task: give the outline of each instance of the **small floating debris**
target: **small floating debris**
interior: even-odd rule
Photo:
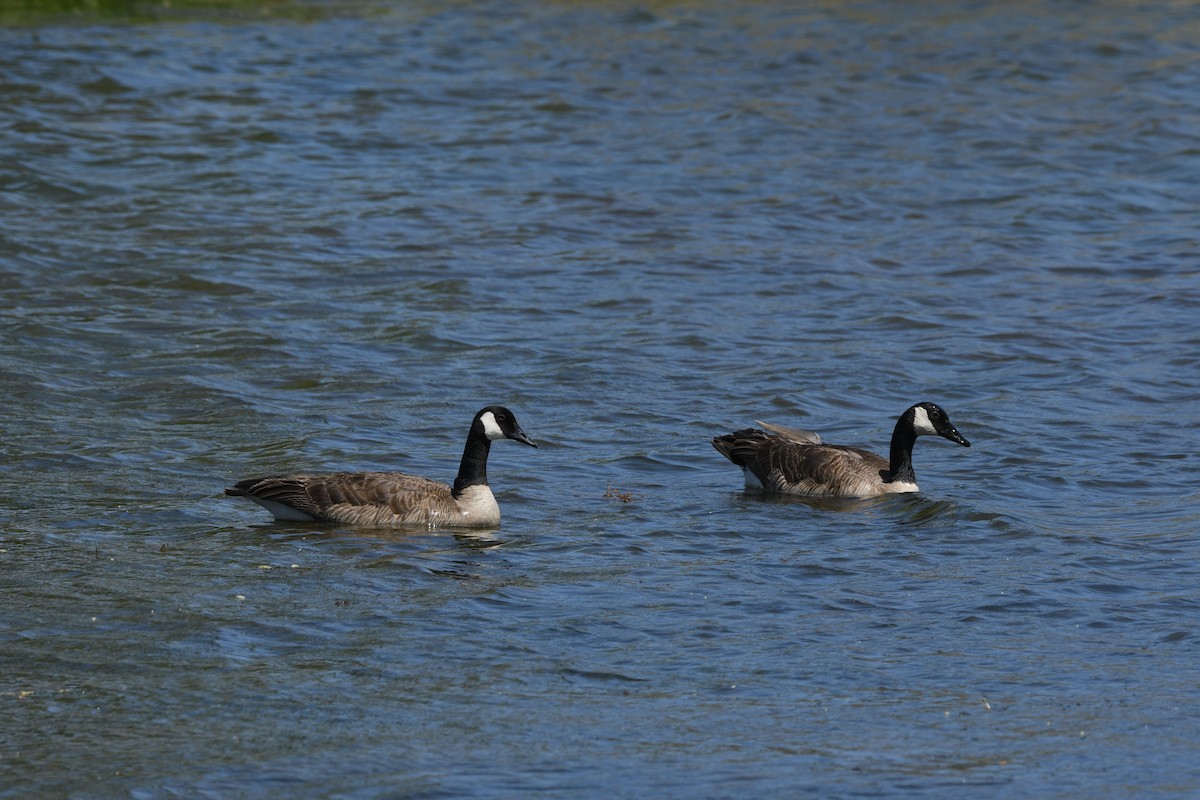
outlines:
[[[603,496],[606,498],[619,500],[621,502],[626,503],[631,502],[639,497],[631,492],[626,492],[614,488],[609,483]]]

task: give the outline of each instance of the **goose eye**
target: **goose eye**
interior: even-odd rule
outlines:
[[[937,410],[930,410],[929,415],[931,419],[941,419],[941,413]]]

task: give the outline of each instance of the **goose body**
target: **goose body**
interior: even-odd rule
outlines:
[[[932,402],[921,402],[907,409],[898,419],[894,430],[888,459],[861,448],[823,443],[818,435],[812,432],[758,422],[762,429],[750,428],[713,438],[713,446],[733,463],[743,469],[747,487],[774,493],[816,497],[868,497],[893,493],[916,492],[918,487],[912,465],[912,450],[917,438],[923,435],[938,435],[966,447],[971,445],[954,427],[945,411]]]
[[[500,510],[487,481],[486,467],[491,441],[510,439],[535,447],[535,443],[523,431],[510,410],[499,406],[489,406],[479,411],[472,422],[454,486],[404,472],[346,472],[327,474],[292,474],[245,479],[225,490],[227,495],[246,497],[270,511],[277,520],[330,522],[342,524],[377,527],[497,527],[500,521]]]

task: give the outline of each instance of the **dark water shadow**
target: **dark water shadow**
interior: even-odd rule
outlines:
[[[494,549],[504,545],[509,541],[499,536],[499,528],[427,528],[357,527],[335,526],[320,522],[285,522],[275,521],[252,525],[243,531],[260,543],[264,536],[269,540],[281,542],[301,542],[332,545],[352,542],[376,546],[391,544],[409,546],[418,544],[443,543],[449,539],[465,549],[477,551]]]
[[[793,506],[803,506],[817,510],[847,513],[867,513],[892,506],[899,501],[896,495],[862,498],[836,497],[809,497],[766,493],[753,490],[746,490],[732,495],[733,501],[740,504],[759,503],[766,505]]]

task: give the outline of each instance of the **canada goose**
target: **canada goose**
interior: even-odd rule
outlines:
[[[912,464],[912,450],[918,436],[936,434],[966,447],[971,445],[955,428],[944,410],[932,402],[921,402],[907,409],[898,419],[891,439],[890,461],[863,449],[822,443],[820,437],[812,432],[757,422],[764,430],[749,428],[713,438],[712,443],[716,449],[744,471],[747,487],[783,494],[832,497],[865,497],[886,494],[918,491]]]
[[[490,406],[478,411],[473,420],[453,487],[430,479],[400,472],[349,472],[319,475],[295,474],[247,479],[224,491],[229,495],[247,497],[272,512],[277,520],[330,522],[379,527],[496,527],[500,520],[500,510],[487,482],[486,467],[491,441],[511,439],[536,448],[535,444],[521,428],[512,412],[501,406]]]

